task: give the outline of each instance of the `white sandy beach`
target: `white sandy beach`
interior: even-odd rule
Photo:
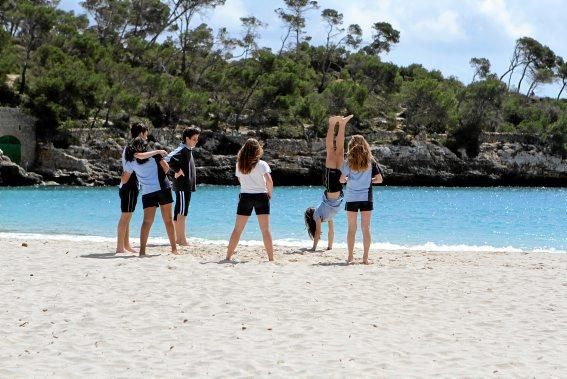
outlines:
[[[205,245],[182,249],[183,256],[168,255],[166,246],[150,247],[151,257],[115,256],[113,243],[12,239],[0,239],[0,324],[4,335],[0,339],[0,377],[64,376],[83,377],[164,377],[187,376],[239,377],[425,377],[429,376],[462,377],[567,377],[567,254],[371,252],[372,265],[344,266],[345,251],[308,253],[291,247],[276,247],[276,264],[267,263],[261,247],[239,248],[240,264],[217,264],[224,256],[225,246]]]

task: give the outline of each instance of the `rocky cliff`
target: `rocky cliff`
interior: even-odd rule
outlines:
[[[413,139],[386,132],[379,135],[368,135],[374,154],[385,172],[385,183],[390,185],[477,186],[512,185],[535,186],[567,186],[567,160],[552,154],[542,141],[524,140],[507,136],[486,135],[476,158],[468,158],[464,153],[456,154],[434,140],[428,140],[422,137]],[[33,169],[36,174],[26,176],[18,169],[20,179],[0,180],[0,185],[18,185],[35,184],[41,180],[73,185],[114,185],[118,183],[121,170],[120,160],[122,148],[127,141],[126,136],[115,131],[102,130],[73,131],[76,144],[65,149],[57,148],[50,144],[38,144],[37,161]],[[321,185],[325,153],[324,141],[320,139],[311,141],[287,139],[265,139],[264,144],[264,159],[271,164],[275,185]],[[237,184],[234,176],[235,154],[249,135],[216,133],[204,131],[195,154],[198,168],[198,179],[200,183],[219,184]],[[177,146],[176,130],[159,129],[154,131],[155,147],[170,150]],[[15,169],[2,168],[2,178],[6,177],[5,172]]]

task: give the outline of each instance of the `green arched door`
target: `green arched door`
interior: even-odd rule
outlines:
[[[21,143],[16,137],[8,135],[9,136],[4,136],[0,137],[0,150],[2,150],[4,154],[10,158],[14,163],[19,164],[21,163]]]

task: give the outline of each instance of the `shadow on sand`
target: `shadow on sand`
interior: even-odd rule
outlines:
[[[107,259],[121,259],[142,258],[148,258],[157,257],[161,255],[159,254],[149,254],[141,257],[138,255],[132,255],[109,253],[91,253],[93,254],[80,255],[81,258]]]
[[[325,262],[313,263],[312,266],[350,266],[354,264],[350,264],[345,261],[343,262]]]
[[[285,255],[301,255],[318,253],[323,253],[327,250],[320,249],[313,251],[309,248],[300,248],[292,251],[288,251],[283,253]]]

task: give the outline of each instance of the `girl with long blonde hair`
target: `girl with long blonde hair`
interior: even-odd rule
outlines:
[[[257,216],[262,236],[265,249],[266,249],[269,261],[273,261],[273,245],[269,222],[270,206],[270,200],[272,196],[273,182],[270,174],[271,170],[268,164],[264,161],[260,159],[263,154],[263,150],[257,139],[249,138],[241,148],[237,155],[236,174],[241,187],[240,192],[235,225],[230,238],[226,256],[226,261],[235,263],[239,262],[232,258],[241,235],[248,220],[254,210]]]
[[[373,204],[372,184],[378,184],[383,182],[382,175],[377,163],[374,159],[371,152],[370,146],[363,136],[359,135],[353,135],[348,144],[347,158],[343,164],[341,170],[342,174],[340,180],[341,183],[346,183],[345,202],[346,202],[345,209],[347,213],[348,229],[347,236],[348,256],[347,261],[349,264],[354,262],[354,250],[355,238],[357,227],[357,215],[360,210],[361,216],[361,227],[363,235],[363,245],[364,249],[363,260],[363,264],[369,264],[369,252],[371,241],[370,226]]]

